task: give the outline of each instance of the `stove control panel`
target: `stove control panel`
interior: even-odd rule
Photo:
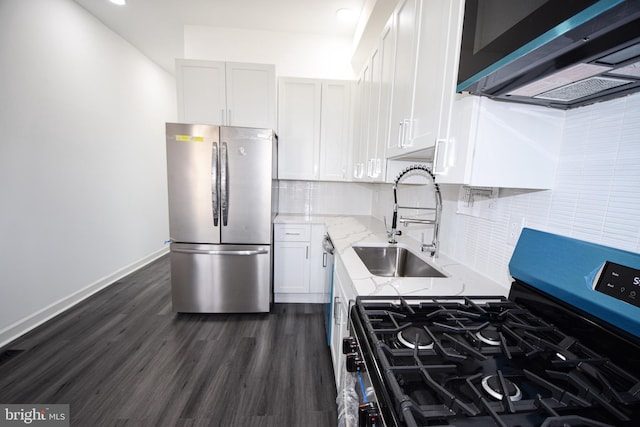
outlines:
[[[595,290],[640,308],[640,270],[607,261],[603,267],[595,284],[594,288]]]
[[[365,366],[364,361],[361,356],[358,347],[357,342],[354,337],[343,338],[343,344],[342,351],[346,356],[346,368],[348,372],[357,372],[364,371]]]

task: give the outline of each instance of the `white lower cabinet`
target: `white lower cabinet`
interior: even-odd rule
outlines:
[[[346,356],[342,352],[342,343],[343,339],[351,335],[349,328],[349,313],[351,308],[355,302],[356,294],[353,284],[341,260],[339,254],[335,258],[333,281],[333,296],[331,308],[332,317],[331,340],[331,353],[337,390],[341,389],[343,379],[342,376],[345,371]]]
[[[341,377],[345,363],[345,356],[342,352],[342,339],[348,335],[347,327],[348,323],[348,318],[347,305],[342,289],[343,287],[339,276],[334,271],[332,309],[331,352],[336,387],[339,391],[342,379]]]
[[[346,357],[342,352],[342,340],[349,335],[348,328],[348,316],[349,302],[345,292],[343,282],[345,279],[344,275],[340,271],[338,258],[336,257],[333,280],[333,296],[331,309],[332,317],[331,340],[331,353],[337,391],[341,386],[343,373],[346,361]],[[347,275],[346,280],[350,280]]]
[[[325,269],[331,266],[325,266],[322,249],[322,240],[326,232],[326,227],[321,224],[288,224],[274,224],[274,302],[305,303],[323,303],[327,301],[327,295],[325,281],[326,274]]]

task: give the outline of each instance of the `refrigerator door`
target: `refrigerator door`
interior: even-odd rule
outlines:
[[[271,129],[220,127],[221,215],[221,242],[231,244],[267,244],[271,242],[272,196],[272,177],[274,134]]]
[[[177,242],[204,243],[220,243],[220,180],[219,159],[220,155],[219,140],[219,127],[214,126],[166,123],[166,131],[170,236],[171,240]]]
[[[271,247],[267,245],[196,245],[171,243],[172,301],[174,312],[203,313],[269,312],[271,297]]]

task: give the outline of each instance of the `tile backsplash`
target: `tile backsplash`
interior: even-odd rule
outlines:
[[[568,111],[553,190],[542,191],[500,188],[496,214],[491,220],[456,213],[460,186],[454,185],[442,185],[443,201],[443,218],[440,236],[442,252],[468,265],[488,277],[505,285],[509,283],[508,264],[514,248],[508,241],[509,223],[515,218],[523,218],[527,227],[640,253],[640,94],[630,96]]]
[[[370,215],[373,184],[312,181],[284,181],[279,181],[279,212],[285,214],[319,215],[326,214]]]

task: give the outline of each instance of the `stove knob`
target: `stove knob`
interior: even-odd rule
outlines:
[[[360,404],[358,409],[359,413],[359,426],[376,426],[380,420],[380,414],[377,406],[375,402],[370,402],[366,403]]]
[[[359,353],[351,353],[346,355],[346,367],[348,372],[355,372],[364,371],[364,362],[361,357]]]
[[[345,337],[347,338],[343,338],[342,349],[342,353],[344,354],[348,354],[356,352],[358,348],[357,343],[354,337]]]

